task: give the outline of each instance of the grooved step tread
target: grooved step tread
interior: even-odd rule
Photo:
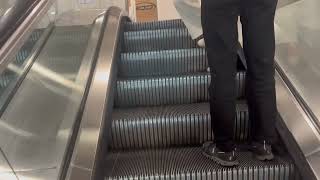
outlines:
[[[182,20],[180,19],[176,19],[174,20],[157,21],[149,22],[127,22],[125,26],[125,31],[136,31],[149,30],[160,29],[177,28],[186,28]]]
[[[203,156],[200,147],[195,147],[191,148],[178,148],[155,150],[127,151],[128,152],[110,152],[106,159],[106,180],[109,179],[194,179],[233,180],[293,180],[295,176],[294,166],[290,160],[286,157],[276,157],[275,160],[268,162],[262,162],[257,160],[252,157],[251,153],[247,152],[239,153],[240,166],[232,168],[226,168],[218,165],[209,159]]]
[[[146,106],[152,106],[195,103],[208,102],[209,98],[208,90],[211,79],[210,73],[194,73],[192,74],[173,76],[164,76],[154,77],[118,79],[117,84],[115,104],[116,107],[123,107]],[[244,97],[245,93],[245,72],[238,72],[235,78],[236,90],[237,97],[240,98]]]
[[[126,108],[114,109],[112,117],[111,139],[110,148],[113,149],[140,149],[147,148],[181,146],[200,145],[207,141],[213,141],[211,126],[210,112],[208,103],[200,103],[198,104],[172,105],[168,106],[150,107]],[[242,101],[237,104],[235,124],[234,132],[235,140],[240,141],[246,140],[249,136],[249,123],[248,108],[244,101]]]
[[[122,53],[119,68],[119,76],[122,77],[150,76],[161,75],[174,75],[186,73],[204,72],[207,71],[208,65],[205,49],[199,48],[193,48],[191,49],[182,49],[166,50],[156,51],[142,52],[126,53]]]
[[[137,52],[150,51],[161,50],[178,49],[182,49],[193,48],[197,47],[196,43],[189,34],[187,29],[183,28],[175,28],[173,29],[158,29],[154,30],[136,31],[130,31],[124,33],[124,41],[123,52]]]

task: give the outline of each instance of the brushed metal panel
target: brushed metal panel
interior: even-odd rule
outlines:
[[[5,110],[1,118],[0,145],[17,175],[21,179],[56,179],[63,161],[63,158],[73,123],[77,115],[82,97],[82,93],[85,89],[86,81],[83,77],[83,74],[79,75],[83,61],[83,57],[91,29],[91,26],[56,27],[52,33],[26,77]],[[46,173],[42,174],[34,171],[51,169],[55,169],[53,173]]]
[[[83,114],[81,123],[81,127],[78,134],[77,143],[74,149],[73,157],[71,162],[72,166],[82,169],[88,170],[88,179],[91,179],[95,177],[94,171],[96,167],[97,159],[101,141],[101,136],[106,119],[110,115],[106,114],[111,112],[106,109],[111,107],[113,102],[112,91],[115,82],[116,74],[116,54],[119,41],[122,19],[126,14],[118,8],[114,7],[107,11],[106,27],[104,30],[100,48],[101,50],[98,54],[95,72],[94,72],[91,84]],[[78,173],[83,173],[71,167],[68,169],[68,179],[76,180],[79,176]]]
[[[320,135],[311,118],[307,115],[293,95],[288,88],[285,83],[277,73],[276,76],[276,80],[277,98],[278,110],[287,127],[293,136],[295,140],[304,154],[308,163],[313,171],[314,175],[318,178],[320,178],[320,163],[319,159],[320,145]]]

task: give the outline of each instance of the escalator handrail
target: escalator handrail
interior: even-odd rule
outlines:
[[[24,43],[27,40],[33,29],[35,24],[40,21],[42,17],[47,11],[50,7],[53,4],[54,0],[26,0],[22,1],[16,1],[16,4],[1,18],[0,23],[0,32],[1,36],[0,41],[0,74],[6,69],[8,64],[13,60],[16,53],[17,53]]]
[[[39,2],[39,0],[25,0],[23,1],[15,1],[13,5],[7,9],[6,13],[0,18],[0,35],[1,33],[0,40],[0,48],[13,32],[26,17],[30,12]]]
[[[117,72],[117,65],[116,61],[120,55],[121,35],[123,32],[123,23],[127,17],[126,12],[117,7],[110,7],[105,14],[106,19],[105,20],[104,29],[100,46],[97,55],[96,64],[88,91],[86,100],[82,114],[78,132],[73,151],[71,161],[69,164],[66,174],[62,179],[75,180],[80,179],[93,180],[103,176],[103,156],[106,150],[106,143],[105,143],[108,132],[106,132],[106,126],[110,126],[111,112],[113,105],[113,97]]]

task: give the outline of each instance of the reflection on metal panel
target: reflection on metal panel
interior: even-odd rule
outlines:
[[[56,21],[56,26],[63,26],[78,25],[82,25],[91,24],[98,16],[103,14],[106,11],[103,9],[89,9],[87,10],[79,10],[69,11],[61,14],[57,20]]]
[[[0,174],[11,172],[12,170],[9,165],[6,158],[5,157],[2,150],[0,148]]]
[[[276,82],[277,94],[278,110],[289,131],[290,131],[303,153],[307,160],[310,166],[314,170],[313,172],[319,179],[320,175],[320,171],[315,170],[320,167],[320,161],[316,160],[320,151],[320,134],[315,128],[311,119],[307,115],[284,82],[277,73],[276,75]]]
[[[5,155],[19,178],[20,179],[48,179],[47,175],[41,175],[41,173],[32,173],[38,170],[52,169],[55,173],[49,173],[51,179],[56,179],[61,165],[71,131],[72,126],[76,118],[86,84],[87,78],[82,78],[79,82],[80,71],[85,50],[87,46],[89,35],[91,31],[91,26],[72,26],[70,27],[56,27],[38,57],[36,61],[15,95],[9,104],[1,118],[0,145],[3,150]]]
[[[316,0],[304,0],[290,5],[283,8],[278,11],[276,19],[277,45],[277,49],[276,58],[277,62],[281,68],[288,77],[292,84],[314,115],[317,120],[318,125],[320,125],[320,98],[319,94],[320,90],[319,82],[320,78],[320,63],[319,59],[320,55],[320,20],[319,22],[320,13],[319,9],[320,5],[320,1]]]
[[[58,173],[56,168],[55,168],[43,169],[31,171],[22,172],[18,172],[16,173],[19,180],[55,180],[58,178],[55,178],[56,174]]]
[[[0,50],[0,72],[2,72],[7,66],[25,42],[30,35],[33,29],[38,21],[41,20],[42,16],[45,14],[52,4],[53,0],[41,0],[43,1],[38,1],[38,3],[34,3],[35,1],[32,2],[36,5],[32,7],[30,12],[23,22],[19,22],[19,26],[15,29],[13,33],[10,33],[10,37],[9,35],[8,38],[5,38],[5,43],[3,43],[3,45]],[[2,26],[0,26],[0,32],[2,27],[4,27],[6,32],[8,27]],[[12,21],[16,21],[13,23],[17,23],[18,21],[14,19],[9,19]],[[2,35],[0,39],[3,38]]]
[[[320,95],[319,97],[320,88],[319,84],[320,78],[320,63],[319,59],[320,55],[320,20],[319,22],[320,13],[319,9],[320,5],[320,1],[316,0],[302,0],[286,6],[278,10],[276,18],[277,49],[276,56],[276,60],[280,68],[284,72],[291,83],[296,95],[299,99],[299,102],[294,102],[295,104],[299,104],[305,106],[303,110],[301,108],[294,111],[288,111],[285,115],[287,116],[285,121],[289,129],[295,138],[306,158],[313,172],[318,179],[320,179],[320,162],[319,158],[320,146],[320,136],[319,132],[320,124]],[[304,109],[308,114],[303,116],[299,115]],[[283,97],[283,102],[289,101],[284,98]],[[286,108],[282,110],[285,112]]]

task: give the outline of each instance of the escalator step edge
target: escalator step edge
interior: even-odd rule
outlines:
[[[203,156],[200,148],[180,148],[157,150],[147,150],[109,153],[106,160],[106,180],[121,179],[179,179],[183,180],[188,179],[197,179],[202,180],[206,179],[219,180],[293,180],[297,179],[295,167],[289,159],[285,157],[276,157],[275,160],[268,162],[262,162],[254,159],[250,153],[239,153],[240,166],[229,168],[222,167]]]

